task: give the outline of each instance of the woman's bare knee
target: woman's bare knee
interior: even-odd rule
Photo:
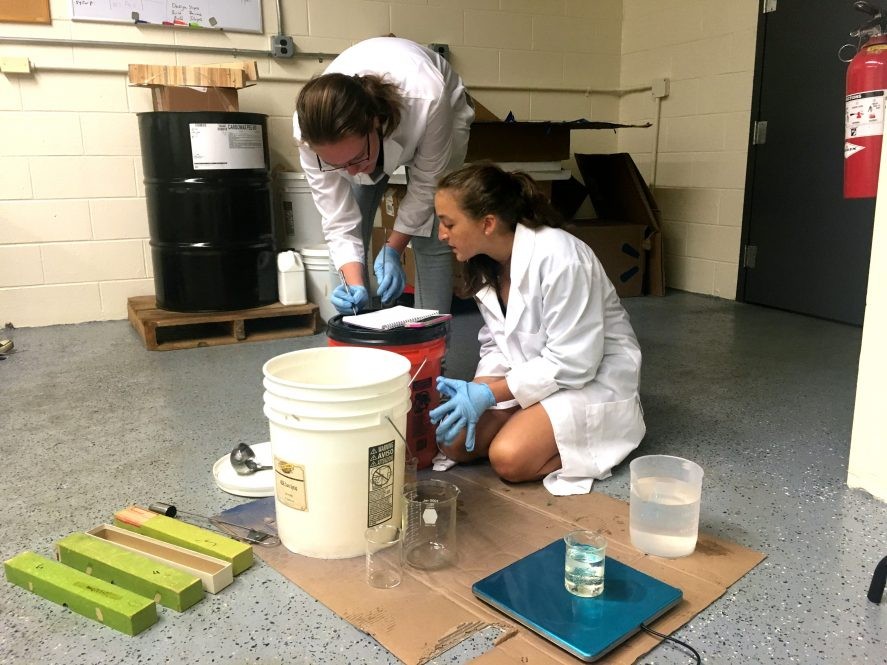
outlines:
[[[507,445],[507,442],[498,440],[490,447],[488,455],[491,466],[498,476],[504,480],[511,482],[520,482],[537,479],[527,467],[527,461],[521,453],[520,449],[512,445]]]
[[[502,479],[512,482],[520,482],[538,480],[561,465],[551,423],[540,403],[523,410],[518,410],[500,430],[491,443],[488,455],[492,467]]]

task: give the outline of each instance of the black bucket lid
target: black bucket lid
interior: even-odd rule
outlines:
[[[374,330],[345,323],[342,319],[344,315],[338,314],[327,321],[327,336],[332,340],[346,344],[351,344],[365,346],[393,346],[418,344],[446,337],[449,330],[449,319],[426,327],[416,328],[410,328],[400,327],[387,330]],[[368,310],[361,313],[367,313],[373,310]]]

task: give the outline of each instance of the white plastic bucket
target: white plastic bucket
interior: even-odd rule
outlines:
[[[309,301],[319,306],[319,316],[326,322],[338,313],[330,301],[332,292],[340,282],[338,275],[330,259],[327,245],[321,244],[304,247],[299,250],[305,268],[307,296]]]
[[[398,431],[404,433],[410,404],[410,361],[397,353],[364,347],[323,347],[287,353],[268,360],[263,367],[264,413],[268,417],[275,479],[276,529],[285,548],[306,556],[331,559],[358,556],[365,552],[365,529],[380,524],[400,524],[405,448]]]
[[[285,243],[284,247],[298,250],[305,246],[319,244],[325,242],[322,229],[322,218],[314,203],[312,194],[304,173],[286,172],[280,172],[276,175],[282,218],[282,229]]]

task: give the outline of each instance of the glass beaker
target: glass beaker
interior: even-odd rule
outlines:
[[[652,455],[636,458],[630,464],[630,538],[633,545],[645,553],[668,558],[676,558],[692,554],[697,543],[703,473],[702,468],[694,462],[678,457],[663,455]]]
[[[459,487],[447,482],[438,480],[422,480],[404,485],[402,507],[403,540],[404,559],[415,568],[431,570],[442,568],[455,562],[457,556],[456,545],[456,518]]]
[[[382,524],[367,529],[365,534],[366,540],[366,574],[367,582],[370,586],[378,588],[393,588],[401,583],[402,557],[401,529],[395,524]]]
[[[576,530],[564,535],[565,549],[565,559],[564,582],[565,587],[571,594],[582,597],[594,597],[603,593],[605,581],[605,564],[607,540],[599,531]]]

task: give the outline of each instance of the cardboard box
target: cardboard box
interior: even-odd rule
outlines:
[[[629,297],[643,295],[665,295],[663,255],[659,208],[628,152],[609,155],[576,154],[576,160],[585,181],[584,187],[594,204],[596,213],[605,221],[579,220],[568,224],[565,228],[589,244],[603,264],[620,297]],[[576,181],[540,181],[540,189],[550,198],[560,197],[561,206],[554,202],[556,208],[566,207],[574,212],[580,206],[585,195],[579,196],[581,185]],[[383,228],[391,232],[400,202],[406,194],[406,185],[390,185],[379,204]],[[408,283],[415,286],[415,268],[410,248],[403,256],[409,262]],[[463,265],[453,255],[454,284],[457,292]],[[374,248],[380,248],[383,242],[384,233],[380,228],[378,241],[374,232]]]
[[[661,296],[665,294],[664,262],[661,231],[661,214],[654,198],[628,152],[613,154],[576,154],[575,158],[597,215],[603,219],[618,220],[646,227],[645,244],[647,254],[643,293]]]
[[[372,239],[374,257],[381,249],[388,234],[392,231],[399,207],[399,205],[406,193],[406,185],[390,185],[383,196],[380,206],[382,228],[374,228]],[[415,287],[415,280],[416,270],[414,254],[412,248],[408,246],[401,255],[402,266],[409,286]]]
[[[603,266],[618,295],[622,298],[642,295],[646,265],[645,237],[647,226],[630,222],[594,219],[595,220],[574,220],[563,227],[591,247]]]
[[[235,112],[239,110],[238,93],[236,89],[228,88],[199,88],[163,86],[155,86],[151,88],[153,107],[153,111],[175,111],[179,112],[202,111],[212,111]]]
[[[472,126],[465,161],[490,160],[496,162],[525,162],[566,160],[570,158],[570,131],[582,129],[613,129],[633,127],[644,128],[651,124],[634,125],[583,120],[557,122],[553,121],[536,121],[512,122],[481,120],[476,119]]]

